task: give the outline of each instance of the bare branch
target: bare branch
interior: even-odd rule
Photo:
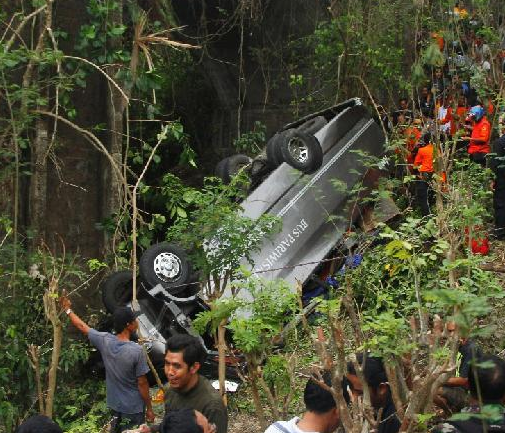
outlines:
[[[121,89],[119,85],[105,72],[98,66],[92,62],[86,59],[80,57],[74,56],[65,55],[64,58],[72,59],[81,61],[91,66],[97,70],[106,77],[106,78],[118,91],[122,96],[126,102],[128,105],[129,103],[129,99],[125,92]]]
[[[41,13],[48,7],[48,4],[45,4],[23,18],[23,19],[16,29],[12,29],[13,34],[9,40],[6,44],[4,51],[9,51],[13,44],[16,38],[16,36],[23,41],[20,35],[22,31],[25,26],[32,18]]]
[[[109,161],[118,178],[122,180],[123,185],[125,185],[125,190],[127,189],[127,185],[126,181],[123,177],[121,171],[112,157],[104,145],[94,134],[87,130],[80,127],[74,123],[67,119],[61,116],[51,112],[40,110],[33,110],[33,112],[54,118],[63,123],[82,134],[89,141],[94,145],[94,147],[105,155]]]

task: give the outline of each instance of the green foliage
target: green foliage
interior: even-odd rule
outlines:
[[[364,94],[361,83],[349,80],[351,76],[359,76],[365,79],[367,86],[375,91],[381,89],[391,90],[405,87],[407,82],[403,66],[406,47],[398,42],[403,39],[405,30],[413,20],[412,5],[404,2],[394,1],[386,6],[380,2],[367,4],[366,10],[355,4],[346,9],[346,13],[339,14],[328,21],[319,22],[313,34],[304,40],[304,49],[312,50],[312,54],[308,59],[306,67],[311,71],[310,76],[305,78],[306,83],[316,83],[316,90],[327,89],[332,96],[335,90],[344,92],[345,96],[341,98]],[[309,88],[305,93],[311,93]],[[301,67],[298,63],[296,70]]]
[[[404,317],[400,317],[392,310],[379,313],[371,312],[365,316],[361,327],[368,337],[364,347],[359,349],[367,349],[380,356],[387,358],[393,355],[401,355],[408,352],[414,347],[408,343],[410,330],[408,323]]]
[[[249,278],[242,285],[241,290],[245,290],[251,294],[250,301],[241,304],[237,314],[231,318],[229,326],[232,332],[234,343],[238,349],[247,354],[260,354],[272,351],[272,338],[280,332],[283,325],[289,321],[298,311],[297,295],[283,280],[270,281],[253,278]]]
[[[289,372],[289,362],[286,355],[278,353],[268,356],[263,371],[263,377],[270,388],[277,389],[277,394],[285,395],[289,393],[291,389],[291,379]]]
[[[439,47],[437,43],[433,42],[426,49],[422,54],[422,61],[425,65],[435,67],[443,67],[445,63],[445,58]]]
[[[112,0],[101,1],[97,0],[90,0],[87,5],[87,11],[91,21],[82,25],[77,39],[75,49],[89,60],[99,64],[106,64],[118,63],[122,64],[129,61],[130,57],[129,53],[121,49],[113,50],[108,50],[108,41],[121,37],[125,34],[127,27],[123,25],[116,25],[111,19],[113,13],[117,13],[119,6],[119,2]]]
[[[184,127],[180,122],[174,121],[163,125],[166,130],[163,140],[165,145],[153,156],[152,162],[155,168],[161,165],[163,156],[166,152],[164,149],[177,146],[182,148],[179,158],[179,163],[183,165],[188,164],[196,168],[195,157],[195,153],[189,145],[189,138],[188,134],[184,132]],[[132,165],[132,167],[142,169],[146,163],[159,139],[158,134],[154,134],[145,141],[139,146],[130,148],[127,155]]]
[[[481,409],[479,413],[468,412],[464,412],[458,413],[453,415],[450,419],[456,421],[465,421],[471,419],[478,419],[486,421],[490,424],[494,422],[500,422],[503,417],[503,406],[499,404],[484,404]]]
[[[58,402],[59,415],[57,419],[58,422],[65,432],[70,433],[100,433],[110,419],[110,409],[106,406],[105,385],[105,381],[86,380],[77,387],[73,387],[69,386],[60,393],[65,398],[60,398]]]
[[[64,278],[60,281],[69,291],[88,276],[70,257],[64,262],[60,259],[55,260],[44,252],[38,252],[34,254],[27,254],[18,245],[17,252],[18,273],[13,274],[14,247],[9,239],[0,244],[0,262],[2,266],[0,274],[0,284],[5,292],[0,299],[0,344],[2,348],[0,355],[0,429],[11,431],[12,426],[29,411],[33,410],[34,391],[36,387],[34,373],[27,351],[29,345],[40,346],[40,370],[43,381],[47,374],[51,356],[52,338],[52,327],[45,319],[43,297],[53,270],[53,264],[65,266]],[[64,383],[76,374],[76,369],[89,357],[89,346],[79,341],[65,340],[61,350],[59,380]],[[11,226],[8,219],[3,218],[5,227]],[[61,406],[57,399],[55,406],[57,413]],[[64,392],[61,396],[68,396]]]
[[[433,413],[429,413],[425,414],[416,414],[419,427],[424,431],[428,431],[428,422],[437,414]]]
[[[254,123],[254,127],[252,131],[241,134],[240,137],[234,140],[234,147],[240,152],[253,155],[260,153],[263,148],[265,144],[266,134],[266,127],[262,122],[257,121]]]
[[[96,271],[107,267],[108,266],[106,263],[102,262],[97,259],[90,259],[87,261],[88,269],[91,271]]]
[[[194,200],[194,190],[184,185],[180,179],[171,173],[168,173],[163,176],[163,185],[160,191],[165,200],[165,207],[171,219],[183,218],[187,218],[187,210]]]
[[[224,297],[213,302],[212,309],[205,311],[199,313],[193,321],[193,325],[197,332],[202,334],[210,328],[212,330],[216,330],[218,326],[223,320],[227,320],[234,315],[234,313],[244,304],[234,297],[224,298]]]
[[[241,282],[234,282],[239,288],[241,292],[247,292],[247,296],[243,293],[236,297],[218,299],[213,302],[211,310],[200,313],[193,323],[198,331],[202,332],[209,326],[214,329],[224,319],[228,319],[228,327],[231,331],[234,346],[247,356],[257,359],[264,354],[272,352],[272,340],[282,329],[283,325],[296,315],[298,310],[297,294],[282,280],[273,281],[263,280],[254,277],[250,277]],[[275,368],[273,363],[270,368]]]
[[[461,335],[485,336],[492,332],[491,328],[476,328],[475,323],[490,312],[490,306],[495,299],[504,297],[498,279],[478,267],[483,260],[481,256],[472,254],[468,244],[468,238],[475,235],[476,228],[485,224],[489,217],[490,197],[488,190],[482,186],[489,184],[489,173],[473,164],[456,160],[445,193],[444,213],[435,218],[421,219],[409,215],[396,229],[384,227],[380,235],[381,242],[365,253],[363,263],[343,279],[346,285],[350,283],[363,315],[362,329],[366,338],[365,347],[384,356],[399,356],[412,350],[411,330],[409,322],[411,315],[426,314],[437,314],[445,318],[450,317],[458,323]],[[444,225],[450,234],[444,236],[440,231],[440,219]],[[449,258],[448,252],[456,247],[455,257]],[[333,311],[339,311],[338,302]]]

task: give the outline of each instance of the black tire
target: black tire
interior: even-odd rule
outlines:
[[[252,161],[251,166],[250,173],[253,183],[254,183],[257,178],[269,172],[269,167],[267,158],[265,154],[260,154],[259,156],[255,157]]]
[[[105,307],[108,312],[113,313],[116,308],[124,306],[132,300],[133,290],[133,275],[131,270],[126,270],[122,271],[116,272],[108,276],[101,284],[102,300]]]
[[[251,158],[245,155],[241,154],[237,154],[232,156],[231,156],[226,159],[226,163],[223,170],[224,174],[223,181],[225,184],[229,184],[234,176],[237,175],[240,170],[247,166],[251,164]]]
[[[171,295],[176,295],[184,291],[193,274],[191,264],[185,251],[180,246],[166,242],[153,245],[144,251],[139,262],[139,271],[141,279],[152,288],[160,283]]]
[[[218,162],[215,168],[215,176],[219,178],[224,182],[225,182],[225,168],[227,164],[229,158],[224,158]]]
[[[290,129],[276,133],[267,143],[266,148],[266,153],[268,162],[272,169],[276,168],[284,162],[282,150],[283,143],[287,142],[293,135],[295,131]]]
[[[314,134],[318,131],[324,126],[328,123],[324,116],[318,116],[309,120],[298,127],[297,130],[299,132],[303,132],[309,134]]]
[[[312,173],[316,171],[321,167],[323,160],[323,154],[322,149],[317,139],[312,135],[297,130],[291,138],[283,143],[282,150],[284,160],[290,165],[306,174]]]

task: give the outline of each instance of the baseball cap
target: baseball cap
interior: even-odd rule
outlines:
[[[117,307],[114,311],[113,316],[114,328],[116,332],[122,332],[126,327],[130,323],[134,321],[137,317],[141,315],[140,311],[135,312],[129,307]]]

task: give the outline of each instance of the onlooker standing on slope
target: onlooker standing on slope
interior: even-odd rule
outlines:
[[[460,137],[464,140],[469,140],[468,153],[472,161],[484,166],[486,162],[486,156],[490,151],[490,145],[489,145],[491,134],[491,126],[485,115],[483,106],[478,105],[471,108],[467,117],[472,123],[471,131],[471,136]]]
[[[397,415],[384,365],[382,359],[377,357],[367,356],[363,363],[363,354],[359,353],[357,359],[363,369],[363,374],[369,390],[371,403],[376,411],[376,415],[380,418],[376,433],[398,433],[401,424]],[[358,377],[353,364],[350,361],[347,365],[347,372],[346,377],[349,382],[351,391],[354,397],[358,397],[363,395],[363,384]]]
[[[418,171],[418,178],[416,181],[416,200],[421,212],[422,216],[426,216],[430,214],[430,202],[431,204],[433,194],[430,185],[434,171],[433,162],[433,145],[431,142],[431,133],[425,133],[422,138],[419,144],[419,148],[415,157],[413,165],[414,169]]]
[[[137,314],[127,307],[119,307],[114,312],[114,328],[117,334],[115,335],[105,332],[99,332],[91,328],[71,310],[71,302],[64,294],[60,299],[60,304],[74,326],[81,332],[88,337],[90,341],[100,352],[105,366],[106,376],[107,405],[112,411],[114,417],[111,426],[111,433],[117,433],[141,425],[144,421],[153,422],[154,418],[149,392],[149,385],[145,375],[149,370],[143,350],[137,343],[130,341],[130,337],[138,328]]]

